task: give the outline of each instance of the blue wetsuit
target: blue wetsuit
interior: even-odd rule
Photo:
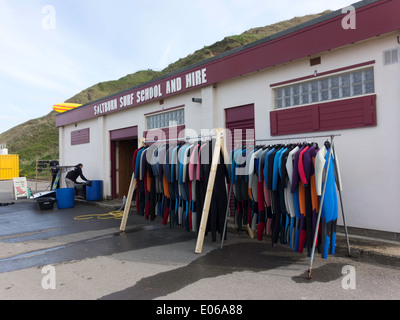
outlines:
[[[323,206],[322,207],[321,219],[322,235],[321,243],[322,245],[322,258],[327,259],[329,251],[333,255],[335,254],[336,238],[336,228],[338,216],[338,205],[336,189],[335,180],[335,162],[332,155],[331,159],[329,169],[326,180],[326,186]],[[327,168],[329,157],[329,149],[325,158],[325,171]]]

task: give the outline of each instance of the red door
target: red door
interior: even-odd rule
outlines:
[[[241,137],[243,141],[247,139],[254,139],[255,120],[254,119],[255,112],[254,111],[254,104],[249,104],[251,105],[246,105],[227,109],[225,110],[226,128],[231,131],[231,135],[227,135],[227,145],[228,153],[236,147],[235,144],[240,141],[236,141],[235,137],[240,136],[241,131]],[[231,216],[234,216],[234,205],[233,194],[230,200]],[[252,137],[247,136],[247,130],[253,130]],[[236,129],[236,134],[234,133]]]
[[[128,193],[130,184],[131,177],[133,172],[132,163],[133,154],[138,145],[138,126],[127,128],[113,131],[110,131],[111,161],[111,174],[112,198],[114,199],[121,198]]]

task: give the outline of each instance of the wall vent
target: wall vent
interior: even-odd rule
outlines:
[[[398,48],[394,49],[386,50],[383,52],[384,56],[384,64],[385,66],[394,64],[400,62],[400,49]]]

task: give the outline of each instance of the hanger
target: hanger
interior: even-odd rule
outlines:
[[[324,144],[324,146],[328,149],[332,148],[331,147],[331,145],[329,141],[327,139]]]

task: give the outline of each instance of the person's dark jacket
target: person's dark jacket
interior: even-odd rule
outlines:
[[[67,173],[66,178],[70,179],[71,180],[75,183],[77,183],[77,179],[79,176],[82,180],[87,181],[88,181],[83,174],[81,169],[79,165],[75,167],[74,170],[71,171]]]

